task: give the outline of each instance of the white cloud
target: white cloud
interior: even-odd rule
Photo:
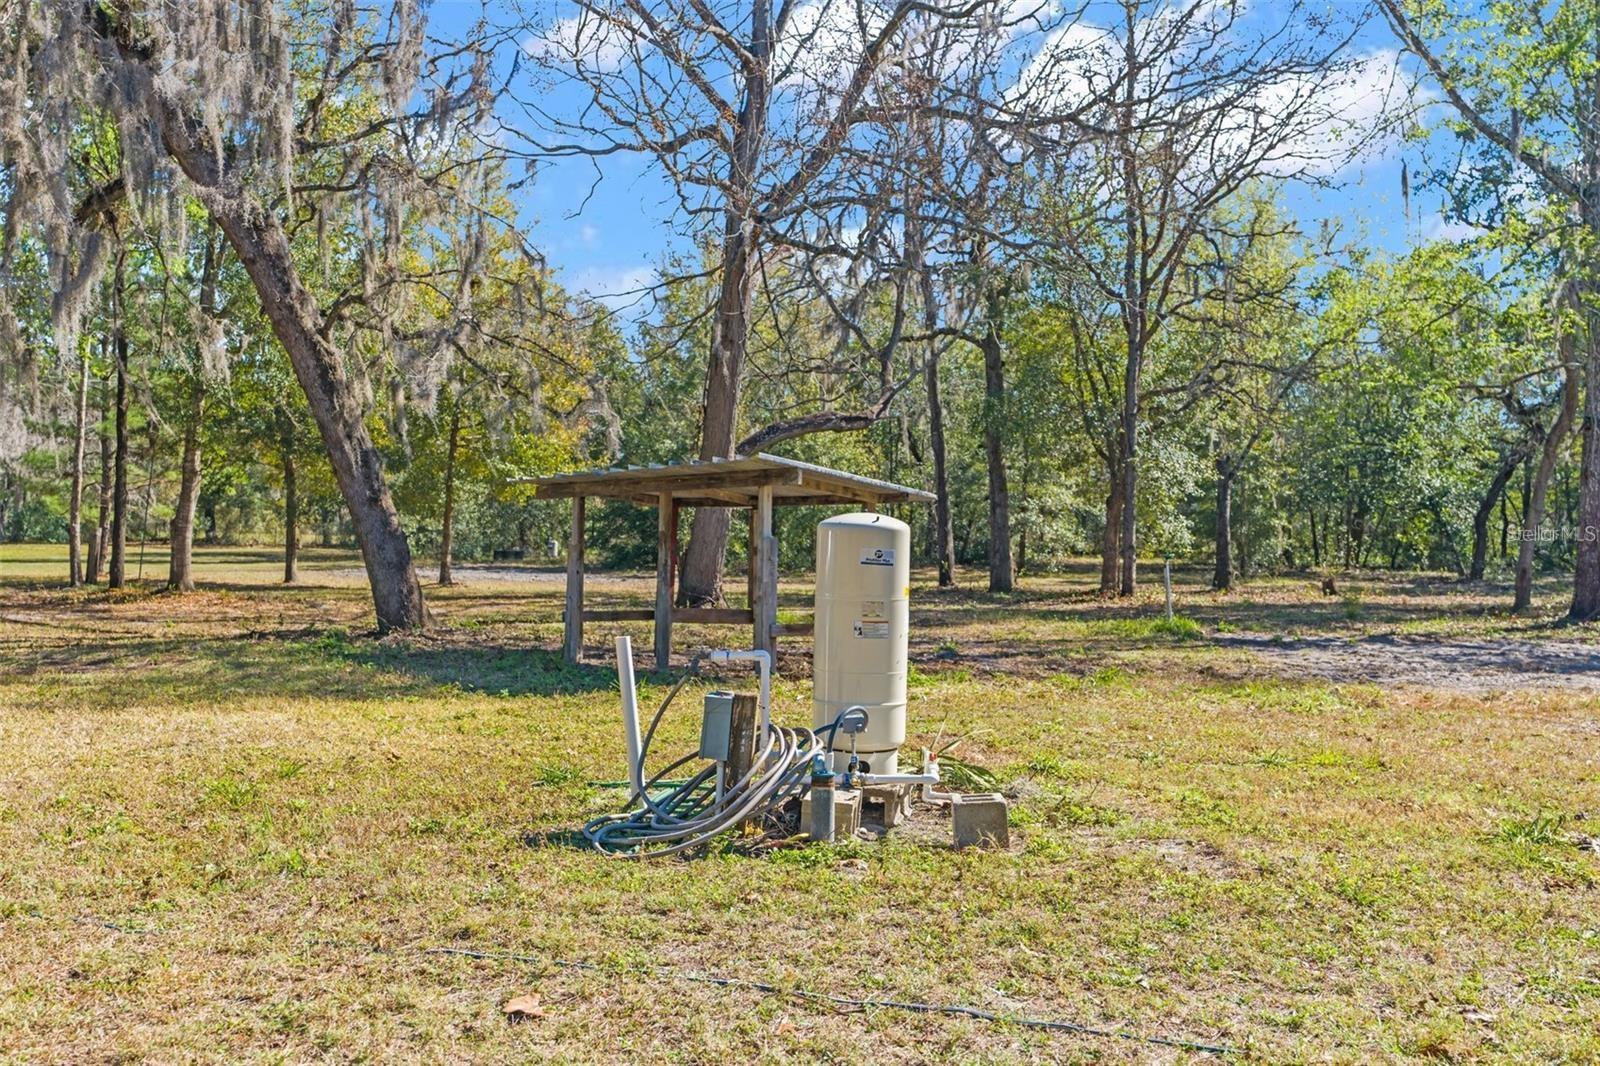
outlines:
[[[859,62],[867,43],[886,21],[886,11],[867,0],[806,0],[794,9],[784,27],[783,35],[775,44],[773,56],[775,70],[783,82],[800,82],[831,86],[842,86]]]
[[[649,288],[657,281],[657,271],[651,266],[623,265],[619,266],[589,266],[578,271],[570,278],[570,288],[584,294],[615,311],[647,310],[650,299]]]
[[[1393,122],[1397,105],[1410,102],[1410,86],[1400,69],[1400,57],[1395,49],[1381,49],[1361,56],[1331,78],[1286,78],[1262,90],[1256,104],[1269,116],[1293,108],[1301,108],[1301,117],[1292,133],[1274,153],[1267,169],[1272,172],[1330,178],[1351,166],[1368,163],[1385,156],[1397,146],[1399,138]]]
[[[608,73],[621,69],[629,55],[627,32],[614,23],[585,13],[557,20],[542,34],[530,37],[523,42],[523,50],[528,56],[550,63]]]
[[[1431,215],[1425,219],[1422,228],[1424,241],[1447,241],[1456,242],[1470,240],[1484,235],[1489,230],[1458,219],[1447,219],[1442,212]]]
[[[1202,146],[1195,165],[1206,170],[1248,165],[1268,175],[1331,178],[1349,167],[1385,157],[1398,143],[1397,106],[1412,106],[1416,101],[1395,49],[1377,49],[1350,59],[1328,71],[1282,77],[1238,100],[1227,114],[1217,114],[1215,100],[1232,91],[1225,86],[1210,94],[1189,97],[1182,105],[1193,109],[1196,129],[1205,130],[1211,142]],[[1052,32],[1020,72],[1006,97],[1017,105],[1069,111],[1111,96],[1122,64],[1120,35],[1091,23],[1072,22]],[[1222,57],[1210,33],[1227,31],[1231,10],[1225,3],[1200,4],[1190,32],[1196,46]],[[1181,8],[1171,4],[1152,13],[1134,33],[1139,42],[1161,41],[1166,52],[1171,42],[1156,30]],[[1152,64],[1148,76],[1153,86],[1166,76]]]
[[[579,233],[579,240],[586,246],[594,247],[599,237],[599,231],[593,224],[585,223],[580,226]]]

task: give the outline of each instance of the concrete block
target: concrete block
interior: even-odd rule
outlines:
[[[834,789],[835,833],[837,839],[846,839],[854,836],[861,825],[862,793],[858,790]],[[808,792],[801,800],[799,826],[800,832],[808,832],[811,825],[811,794]]]
[[[960,795],[954,797],[952,804],[953,841],[956,848],[983,846],[1004,849],[1009,848],[1008,804],[1004,797],[997,793]]]
[[[867,785],[862,789],[863,805],[867,812],[880,815],[882,827],[892,829],[899,825],[910,813],[912,785]]]

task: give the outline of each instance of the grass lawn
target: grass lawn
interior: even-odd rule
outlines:
[[[119,593],[62,589],[63,548],[0,545],[0,1056],[30,1062],[347,1059],[633,1061],[1210,1061],[1204,1052],[950,1016],[835,1004],[672,978],[672,972],[744,979],[837,996],[945,1003],[1236,1049],[1243,1060],[1367,1062],[1394,1059],[1600,1061],[1600,692],[1555,687],[1492,692],[1299,680],[1221,637],[1229,633],[1596,640],[1593,630],[1552,628],[1561,590],[1547,587],[1531,620],[1503,614],[1504,591],[1424,576],[1361,581],[1326,599],[1307,578],[1259,580],[1223,597],[1202,591],[1203,571],[1179,571],[1179,608],[1200,630],[1161,626],[1159,582],[1133,603],[1099,603],[1088,564],[991,598],[975,573],[944,594],[921,572],[914,588],[910,747],[938,732],[971,734],[962,754],[995,770],[1013,796],[1014,854],[972,854],[894,840],[640,865],[572,847],[565,834],[622,797],[593,783],[623,774],[608,626],[588,630],[593,666],[565,667],[559,656],[560,576],[492,581],[466,570],[462,586],[428,591],[441,627],[427,637],[375,640],[359,561],[345,552],[308,551],[298,587],[277,587],[278,557],[265,549],[203,549],[194,595],[157,592],[166,556],[151,545],[141,586]],[[780,718],[809,720],[804,643],[793,642],[775,697]],[[648,579],[625,575],[590,582],[594,601],[648,602]],[[662,751],[691,748],[699,719],[689,712],[670,720]],[[683,626],[682,646],[745,642],[743,631]],[[783,585],[783,607],[804,607],[808,585],[800,575]],[[514,996],[535,997],[525,1020],[508,1022],[501,1006]],[[657,677],[641,696],[651,708],[665,688]]]

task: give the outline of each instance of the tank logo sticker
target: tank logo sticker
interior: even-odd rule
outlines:
[[[889,635],[889,624],[888,620],[866,618],[858,620],[854,623],[853,629],[856,637],[868,639],[887,639]]]
[[[875,548],[863,551],[860,561],[861,565],[893,566],[895,561],[895,551],[891,548]]]

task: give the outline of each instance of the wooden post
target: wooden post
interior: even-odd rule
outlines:
[[[773,489],[770,485],[759,486],[755,517],[757,552],[755,599],[752,606],[754,635],[753,649],[774,652],[773,628],[776,622],[777,578],[777,560],[776,541],[772,534]]]
[[[585,497],[577,496],[573,498],[571,527],[568,545],[564,623],[564,654],[567,662],[576,663],[581,661],[583,652],[583,617],[585,518]]]
[[[1163,581],[1165,593],[1166,620],[1169,624],[1174,620],[1173,597],[1171,579],[1170,558],[1164,561]]]
[[[747,607],[753,612],[756,606],[757,597],[759,544],[757,528],[757,509],[753,506],[747,511],[748,547],[747,580]]]
[[[729,742],[729,756],[726,762],[724,778],[725,788],[730,789],[747,775],[754,761],[759,723],[758,698],[753,694],[739,693],[734,695],[731,711]]]
[[[673,528],[675,520],[674,502],[671,493],[660,493],[658,497],[658,552],[656,578],[656,597],[654,621],[655,631],[654,647],[657,671],[665,671],[670,667],[673,590]]]

